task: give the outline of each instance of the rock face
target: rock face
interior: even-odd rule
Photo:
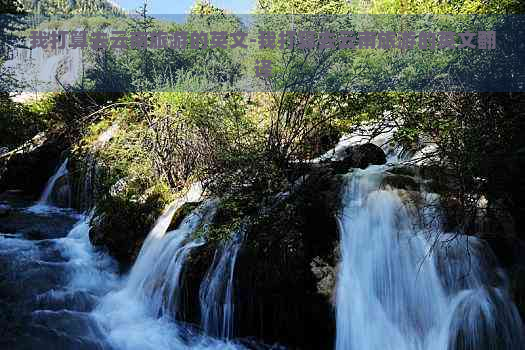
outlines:
[[[64,176],[60,178],[56,182],[50,197],[51,203],[56,206],[61,207],[68,208],[66,207],[71,207],[71,190],[69,178],[68,176]]]
[[[365,143],[367,144],[358,145],[350,147],[345,150],[343,155],[340,155],[340,159],[335,160],[331,162],[334,168],[339,173],[345,173],[351,168],[365,168],[369,165],[381,165],[386,163],[386,156],[383,150],[379,147],[371,143]]]
[[[311,349],[332,348],[335,331],[335,320],[330,292],[320,290],[318,286],[326,284],[326,290],[335,286],[335,268],[337,258],[334,253],[338,242],[338,230],[335,216],[339,207],[339,195],[342,183],[341,178],[328,171],[320,171],[308,176],[301,186],[266,212],[255,217],[250,224],[236,262],[235,273],[235,338],[255,337],[268,344],[280,343],[291,348]],[[183,307],[180,317],[187,322],[200,323],[198,292],[201,282],[213,260],[218,243],[213,242],[193,250],[186,264],[184,278]],[[316,274],[313,266],[320,261],[324,262],[324,271],[332,270],[331,276]]]
[[[56,132],[45,135],[42,134],[38,135],[24,146],[21,150],[12,154],[4,154],[0,160],[0,193],[9,190],[17,189],[32,195],[35,199],[40,194],[49,178],[53,173],[58,165],[62,154],[69,146],[69,141],[64,133]]]

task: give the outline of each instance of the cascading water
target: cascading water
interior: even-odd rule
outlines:
[[[76,49],[72,49],[66,45],[65,49],[55,48],[57,49],[43,48],[28,49],[19,47],[13,49],[12,53],[12,58],[4,63],[4,67],[10,70],[25,91],[34,91],[38,92],[51,91],[57,91],[64,87],[68,87],[74,85],[80,78],[82,74],[83,61],[82,50]],[[21,102],[31,95],[24,95],[14,99]],[[29,47],[29,43],[25,43]]]
[[[204,241],[198,240],[194,241],[189,239],[191,234],[196,229],[203,219],[204,213],[195,212],[186,218],[181,224],[179,228],[166,234],[162,239],[162,243],[159,247],[152,244],[144,245],[143,254],[140,255],[130,274],[126,288],[130,291],[138,294],[138,296],[150,305],[152,311],[159,316],[175,317],[179,302],[179,284],[181,280],[181,275],[186,258],[192,249],[204,243]]]
[[[54,174],[50,177],[38,201],[33,205],[26,209],[26,211],[31,213],[48,215],[58,211],[68,211],[67,207],[71,204],[71,190],[69,185],[68,172],[67,165],[68,167],[68,159],[66,158],[61,164]],[[59,182],[64,178],[65,182]]]
[[[101,133],[93,144],[89,152],[84,159],[82,166],[83,168],[84,180],[80,188],[78,201],[83,210],[89,210],[94,206],[97,192],[98,182],[97,184],[98,177],[97,175],[99,166],[98,166],[97,161],[96,152],[104,147],[115,135],[119,129],[119,122],[114,122],[110,127]],[[117,184],[125,182],[125,179],[121,179]]]
[[[437,213],[432,207],[437,196],[421,192],[419,200],[408,201],[416,194],[381,187],[388,166],[371,166],[364,170],[355,169],[346,185],[340,222],[341,240],[341,259],[337,289],[337,330],[336,349],[341,350],[508,350],[524,349],[523,323],[509,296],[505,274],[499,270],[493,256],[481,239],[442,232]],[[70,211],[57,211],[48,216],[35,214],[27,218],[27,225],[14,234],[0,234],[0,295],[15,292],[13,305],[22,306],[24,334],[12,341],[0,339],[0,349],[34,349],[38,348],[154,350],[165,349],[243,349],[241,345],[203,336],[197,329],[178,321],[179,297],[185,262],[191,250],[205,242],[192,238],[195,230],[214,214],[215,202],[209,201],[190,214],[176,230],[168,231],[173,215],[184,203],[201,201],[202,189],[197,184],[184,196],[169,206],[148,235],[128,276],[119,278],[113,260],[92,247],[89,238],[90,215],[80,215]],[[199,295],[203,329],[206,335],[230,339],[234,336],[234,277],[237,258],[246,233],[241,229],[219,248],[200,288]],[[73,219],[80,219],[70,232],[34,235],[34,228],[66,220],[70,229]],[[67,159],[48,183],[51,192],[61,174],[67,171]],[[24,210],[8,207],[19,215],[31,215]],[[5,329],[11,324],[0,316],[0,325]],[[7,306],[1,310],[20,312]]]
[[[213,263],[206,275],[200,287],[199,296],[202,320],[201,325],[205,333],[212,336],[228,339],[232,338],[234,334],[234,275],[237,256],[243,242],[245,231],[241,229],[222,247],[216,251]]]
[[[478,239],[461,235],[446,234],[440,231],[440,225],[434,223],[428,231],[431,216],[438,216],[437,212],[428,212],[419,221],[408,204],[402,200],[399,192],[389,188],[381,189],[381,180],[388,166],[369,166],[366,170],[355,169],[345,189],[340,222],[341,240],[341,262],[338,279],[336,312],[337,324],[336,350],[444,350],[523,349],[525,343],[522,320],[507,293],[504,274],[497,269],[490,257],[490,250]]]
[[[57,181],[61,178],[68,175],[68,171],[67,167],[68,163],[67,157],[57,170],[53,176],[49,179],[43,192],[37,204],[43,205],[47,205],[51,204],[50,197],[53,190]]]
[[[180,284],[185,261],[191,250],[205,242],[202,240],[192,240],[191,235],[200,224],[207,222],[214,213],[216,204],[214,201],[208,201],[184,219],[178,228],[172,231],[167,231],[176,210],[187,201],[195,202],[200,199],[201,191],[200,186],[194,186],[186,196],[173,203],[158,220],[146,239],[128,277],[121,288],[107,294],[100,303],[94,313],[95,318],[105,332],[105,336],[113,347],[120,349],[154,350],[161,349],[239,349],[243,347],[230,343],[225,343],[198,335],[189,328],[177,322],[176,317],[179,301]]]
[[[178,229],[167,232],[175,211],[187,201],[199,201],[202,191],[199,185],[194,185],[186,195],[173,203],[159,219],[145,241],[140,254],[129,275],[123,278],[118,276],[115,262],[103,252],[94,249],[89,239],[89,224],[92,215],[80,215],[70,210],[49,212],[45,215],[38,215],[23,208],[7,208],[13,211],[19,211],[25,218],[26,225],[19,228],[20,234],[0,234],[0,272],[2,279],[0,286],[2,314],[0,323],[7,337],[0,339],[0,348],[17,349],[56,348],[67,350],[88,349],[165,350],[200,349],[244,349],[240,344],[227,343],[200,335],[195,329],[176,320],[177,298],[185,259],[189,252],[203,241],[192,239],[191,234],[201,222],[207,222],[215,210],[215,202],[210,200],[186,217]],[[53,237],[35,241],[25,239],[25,232],[31,232],[34,228],[66,221],[61,227],[66,227],[76,220],[76,224],[69,233],[51,231]],[[16,290],[12,306],[6,306],[4,296]],[[20,322],[22,335],[10,331],[12,322]],[[3,317],[14,314],[15,321]]]

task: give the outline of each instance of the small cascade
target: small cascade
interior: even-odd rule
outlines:
[[[145,252],[138,260],[131,272],[126,288],[138,294],[139,298],[148,304],[154,315],[161,316],[171,317],[175,318],[179,303],[180,288],[181,276],[187,256],[192,249],[205,243],[201,240],[194,241],[189,238],[194,231],[202,221],[202,214],[198,213],[192,213],[183,221],[178,229],[167,233],[163,240],[162,248],[149,245],[150,251]],[[147,273],[143,273],[146,266],[148,269]]]
[[[341,264],[338,277],[336,311],[337,327],[336,350],[430,350],[515,350],[524,348],[523,325],[518,312],[508,293],[504,273],[499,270],[490,249],[479,239],[458,234],[449,234],[441,231],[440,225],[430,225],[439,214],[435,211],[427,209],[423,217],[416,217],[408,204],[400,196],[398,191],[390,189],[381,189],[380,185],[386,166],[369,166],[366,170],[354,169],[345,191],[340,222],[341,242]]]
[[[53,198],[57,183],[62,177],[67,179],[68,173],[67,164],[68,166],[68,159],[66,158],[52,177],[48,181],[43,192],[42,193],[40,198],[37,203],[37,205],[43,205],[41,206],[57,204]],[[67,188],[60,192],[64,191],[68,193],[56,193],[60,197],[67,197],[66,201],[69,203],[59,203],[65,205],[69,204],[70,198],[70,194],[69,185],[67,185]]]
[[[228,344],[196,334],[188,327],[179,323],[176,318],[178,310],[184,264],[191,250],[205,243],[203,239],[192,239],[192,233],[202,224],[208,222],[215,213],[216,201],[206,201],[184,219],[177,229],[168,231],[174,213],[186,202],[199,200],[202,192],[200,185],[194,185],[187,195],[171,204],[157,221],[144,243],[138,257],[122,287],[106,295],[96,309],[94,315],[113,348],[150,350],[165,349],[238,349],[243,347],[235,344]]]
[[[138,257],[130,273],[126,288],[132,293],[136,293],[138,297],[146,302],[157,316],[165,315],[174,317],[178,305],[179,285],[181,275],[186,257],[192,249],[204,243],[203,241],[193,241],[189,239],[191,235],[210,211],[214,210],[213,202],[209,202],[187,216],[176,230],[167,232],[168,228],[175,213],[184,203],[198,201],[203,193],[200,184],[192,187],[186,195],[172,203],[165,212],[158,220],[144,242]]]
[[[234,275],[237,256],[244,239],[245,230],[241,229],[233,235],[229,241],[216,251],[213,263],[207,273],[200,287],[199,296],[202,320],[201,323],[202,328],[207,335],[228,339],[231,339],[234,335]]]
[[[90,228],[89,224],[94,214],[94,209],[88,215],[81,215],[80,219],[66,237],[60,239],[60,246],[63,256],[68,258],[74,272],[69,283],[70,289],[77,290],[89,290],[106,291],[115,286],[116,276],[116,263],[107,255],[101,252],[97,252],[90,242],[89,235]]]

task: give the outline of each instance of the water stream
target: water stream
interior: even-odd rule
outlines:
[[[337,297],[337,327],[336,350],[400,350],[445,350],[524,349],[523,323],[508,293],[505,274],[498,268],[490,249],[474,237],[442,232],[439,223],[434,219],[440,215],[433,207],[435,196],[422,194],[423,206],[428,205],[421,218],[414,209],[418,204],[410,200],[406,193],[388,188],[380,188],[381,180],[388,166],[369,166],[366,170],[355,169],[346,184],[340,221],[341,239],[341,265],[338,278]]]
[[[45,187],[37,204],[43,205],[47,205],[52,204],[50,197],[55,186],[57,181],[61,178],[68,175],[68,168],[67,170],[68,159],[65,159],[63,163],[59,167],[55,173],[48,181]]]
[[[245,349],[235,339],[236,300],[235,275],[238,254],[245,239],[245,230],[241,229],[219,246],[200,286],[199,297],[201,316],[201,327],[188,325],[178,320],[185,263],[192,250],[207,243],[195,234],[200,225],[210,222],[215,213],[216,201],[203,201],[202,188],[198,183],[169,206],[150,231],[130,272],[124,276],[118,275],[116,263],[104,252],[94,249],[89,239],[91,212],[78,213],[70,209],[54,209],[51,199],[58,180],[67,174],[67,159],[48,182],[37,205],[0,204],[10,210],[8,225],[0,221],[0,326],[3,333],[0,342],[1,349],[113,349],[117,350]],[[336,294],[336,350],[525,350],[522,320],[510,297],[507,278],[488,247],[482,240],[455,232],[442,232],[438,196],[423,191],[411,193],[383,186],[382,181],[390,165],[354,169],[347,177],[340,214],[341,256]],[[170,226],[174,214],[185,202],[203,202],[175,228]],[[398,162],[398,156],[391,152],[390,162]]]
[[[198,329],[179,322],[175,319],[179,287],[185,260],[191,249],[205,242],[192,239],[192,234],[200,222],[208,220],[214,212],[215,202],[208,201],[185,218],[178,228],[168,231],[173,213],[186,202],[199,200],[201,192],[200,186],[194,186],[190,192],[170,205],[151,230],[131,271],[127,276],[118,276],[116,262],[103,252],[95,250],[90,243],[89,236],[91,214],[78,214],[71,210],[57,210],[51,206],[41,207],[39,211],[28,210],[23,207],[11,207],[12,213],[22,216],[16,233],[0,233],[0,240],[0,306],[3,312],[0,321],[4,335],[0,341],[0,348],[11,349],[130,349],[134,350],[183,349],[244,349],[241,345],[204,336]],[[35,227],[49,229],[37,240],[31,239]]]
[[[244,238],[245,231],[241,228],[220,248],[216,252],[213,263],[206,275],[201,285],[199,293],[202,320],[201,325],[206,334],[213,336],[227,339],[231,339],[234,335],[235,306],[234,295],[234,276],[237,257]]]

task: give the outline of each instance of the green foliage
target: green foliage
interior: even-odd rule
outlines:
[[[21,0],[23,7],[27,12],[41,14],[97,14],[120,13],[121,11],[110,2],[105,0],[39,0],[35,1],[33,0]]]
[[[8,96],[0,97],[0,135],[2,135],[0,142],[0,147],[14,148],[45,129],[46,125],[45,121],[41,118],[39,114],[34,113],[24,106],[24,105],[13,102]]]
[[[253,196],[244,196],[237,193],[225,197],[220,200],[214,218],[213,223],[201,226],[193,234],[195,238],[204,238],[209,242],[220,242],[230,239],[232,235],[239,231],[245,222],[254,218],[255,211],[260,207],[261,203],[257,203]]]
[[[290,1],[282,0],[259,0],[257,4],[259,12],[273,14],[349,14],[352,8],[350,1],[344,0],[294,0]]]
[[[107,196],[97,202],[94,219],[91,223],[92,229],[90,233],[92,241],[97,245],[103,245],[109,248],[111,253],[120,262],[122,267],[127,267],[131,265],[149,231],[166,206],[171,202],[173,198],[168,188],[161,184],[157,184],[144,193],[139,200],[134,200],[126,195]]]
[[[522,2],[518,0],[505,0],[501,1],[493,0],[486,1],[480,0],[458,0],[437,2],[432,0],[385,0],[381,1],[373,1],[371,7],[364,6],[358,7],[359,10],[374,14],[495,14],[524,13],[524,7]]]
[[[243,186],[230,180],[242,176],[239,172],[242,166],[251,167],[250,161],[257,157],[263,141],[259,128],[247,113],[251,103],[242,94],[227,94],[211,93],[207,94],[187,93],[158,93],[152,112],[144,116],[150,127],[145,142],[145,148],[152,156],[157,172],[162,175],[173,188],[178,189],[185,187],[188,181],[196,178],[204,180],[208,187],[216,192],[226,191],[229,186]],[[252,178],[240,182],[246,184]]]

